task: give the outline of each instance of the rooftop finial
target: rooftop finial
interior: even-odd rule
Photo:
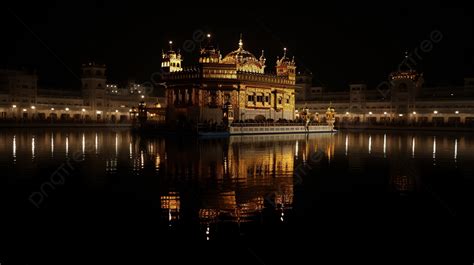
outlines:
[[[287,48],[285,46],[284,50],[284,54],[283,57],[286,57]]]
[[[242,34],[241,32],[240,36],[239,45],[239,49],[242,49],[243,47],[243,42],[242,38],[243,40]]]
[[[173,46],[172,48],[173,44],[173,41],[170,40],[169,42],[170,50],[171,52],[173,50]]]

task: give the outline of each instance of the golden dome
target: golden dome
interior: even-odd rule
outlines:
[[[264,73],[265,63],[265,59],[263,56],[258,59],[250,52],[243,49],[242,35],[239,41],[239,47],[237,50],[233,51],[228,54],[223,58],[222,63],[231,64],[236,64],[238,71],[243,71],[257,73]]]

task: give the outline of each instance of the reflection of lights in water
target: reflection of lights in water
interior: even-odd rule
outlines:
[[[228,160],[227,156],[224,156],[223,163],[224,161],[223,165],[224,169],[224,174],[227,174],[228,172]]]
[[[436,136],[434,136],[433,143],[433,159],[437,158],[436,157]]]
[[[82,154],[84,158],[85,155],[85,135],[83,132],[82,137]]]
[[[372,146],[372,139],[370,135],[369,135],[368,150],[369,154],[371,154]]]
[[[32,140],[32,147],[31,145],[32,151],[32,159],[36,158],[35,157],[35,138],[33,135]]]
[[[118,156],[118,135],[116,132],[115,139],[115,156]]]
[[[96,132],[95,137],[95,154],[98,154],[98,136]]]
[[[50,142],[51,148],[51,157],[54,157],[54,135],[52,132],[51,137],[51,144]]]
[[[412,157],[415,157],[415,153],[416,141],[414,136],[412,139]]]
[[[144,155],[143,151],[140,151],[140,163],[142,170],[144,167]]]
[[[348,155],[348,151],[349,139],[348,135],[346,135],[345,142],[345,155],[347,156]]]
[[[68,136],[66,136],[65,148],[66,158],[68,156],[69,150],[69,143]]]
[[[383,151],[384,157],[386,157],[386,153],[387,141],[387,136],[388,135],[384,134],[383,145]]]
[[[131,160],[133,156],[132,148],[132,144],[130,141],[129,148],[129,154]]]
[[[300,142],[296,141],[295,150],[295,154],[296,160],[298,157],[298,155],[299,143]]]
[[[282,210],[280,219],[283,223],[284,219],[284,213]]]
[[[155,159],[155,167],[156,171],[159,171],[160,167],[161,160],[159,154],[158,154]]]
[[[210,229],[209,224],[207,224],[206,231],[206,240],[209,240],[210,238]]]
[[[173,225],[172,224],[171,222],[172,220],[171,209],[168,209],[168,216],[169,226]]]
[[[16,135],[14,135],[13,138],[12,149],[13,161],[16,162],[16,148],[17,150],[16,141]]]
[[[459,140],[455,139],[454,152],[454,160],[457,160],[458,146],[458,141]]]

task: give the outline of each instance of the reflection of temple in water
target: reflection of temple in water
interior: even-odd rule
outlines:
[[[209,225],[217,223],[244,223],[260,220],[260,214],[264,208],[270,208],[279,211],[278,220],[284,221],[285,212],[293,206],[294,184],[293,174],[295,170],[295,164],[305,162],[309,159],[310,153],[320,149],[324,151],[335,149],[330,145],[331,135],[317,135],[318,141],[309,141],[307,136],[280,135],[282,136],[241,136],[228,139],[210,139],[206,140],[186,139],[179,141],[156,142],[146,139],[147,146],[140,146],[146,151],[145,161],[156,162],[156,157],[160,157],[159,174],[166,186],[166,190],[161,197],[161,206],[163,214],[171,224],[179,219],[180,212],[186,204],[192,203],[199,211],[195,213],[209,233]],[[185,198],[185,194],[192,194],[197,195],[191,200]],[[177,191],[171,193],[167,190]],[[153,149],[154,153],[148,152]]]

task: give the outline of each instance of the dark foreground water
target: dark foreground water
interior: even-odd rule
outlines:
[[[186,137],[153,137],[133,134],[126,130],[94,129],[28,130],[0,130],[0,219],[0,264],[39,264],[52,263],[109,264],[119,261],[134,264],[171,262],[179,265],[190,258],[195,263],[261,264],[338,263],[374,261],[383,264],[393,261],[403,264],[413,261],[428,263],[441,260],[460,260],[472,264],[473,244],[471,215],[474,210],[474,136],[466,134],[446,134],[403,132],[342,132],[333,134],[248,136],[219,139],[197,139]]]

